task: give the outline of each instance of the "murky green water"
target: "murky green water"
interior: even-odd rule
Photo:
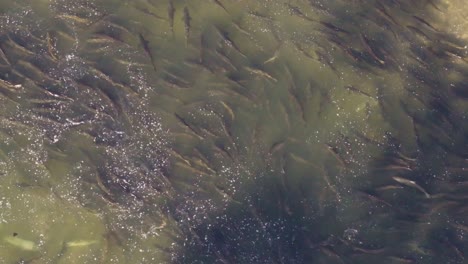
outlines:
[[[468,252],[468,23],[464,1],[420,0],[416,1],[266,0],[39,0],[3,0],[0,9],[0,263],[377,263],[465,263]]]

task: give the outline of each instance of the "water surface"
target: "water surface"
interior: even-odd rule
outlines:
[[[468,137],[467,22],[464,1],[361,1],[203,0],[182,1],[172,0],[1,1],[0,15],[0,263],[376,263],[464,263],[468,249],[467,196]]]

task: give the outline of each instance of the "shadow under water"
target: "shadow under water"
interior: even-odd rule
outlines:
[[[63,0],[36,1],[4,1],[0,5],[0,165],[0,263],[361,263],[464,263],[468,248],[467,198],[468,138],[468,70],[466,29],[466,18],[449,14],[467,11],[461,3],[438,0],[398,1],[330,1],[312,0],[278,1],[86,0],[73,1]]]

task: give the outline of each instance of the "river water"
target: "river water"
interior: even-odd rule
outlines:
[[[0,10],[0,263],[335,263],[465,263],[468,252],[468,9],[462,0],[368,1],[320,0],[2,0]]]

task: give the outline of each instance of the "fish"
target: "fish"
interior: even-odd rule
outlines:
[[[430,42],[432,41],[430,36],[429,36],[421,30],[419,28],[409,25],[407,25],[406,28],[407,28],[417,35],[423,37],[425,41]]]
[[[305,114],[304,107],[301,103],[301,96],[299,96],[297,92],[297,88],[295,84],[295,79],[292,74],[290,70],[288,65],[284,65],[285,71],[285,72],[288,76],[288,77],[290,84],[288,87],[289,96],[292,102],[293,100],[297,106],[297,109],[301,112],[301,116],[304,122],[305,120]]]
[[[249,37],[252,39],[252,37],[250,33],[244,29],[239,25],[239,22],[233,21],[232,26],[240,32]]]
[[[57,15],[56,18],[59,18],[65,20],[70,21],[73,23],[84,24],[82,25],[88,26],[92,24],[92,23],[93,22],[88,19],[84,18],[74,15],[64,14],[60,14],[62,15]]]
[[[232,109],[228,104],[222,101],[220,101],[221,104],[225,110],[226,110],[230,117],[231,121],[235,119],[234,111]]]
[[[393,261],[397,263],[415,263],[414,260],[407,258],[405,258],[397,256],[387,256],[387,258],[392,260]]]
[[[143,7],[135,7],[137,10],[142,12],[143,13],[153,17],[159,20],[165,21],[166,19],[163,17],[151,11],[147,8]]]
[[[92,37],[86,40],[87,43],[94,44],[110,44],[116,42],[122,42],[122,41],[111,36],[103,34],[98,34],[100,33],[96,34]]]
[[[167,70],[164,70],[164,81],[168,82],[178,87],[183,88],[189,88],[191,87],[190,82],[189,82],[181,77]]]
[[[374,168],[377,170],[400,170],[413,171],[413,169],[408,165],[389,165],[379,168]]]
[[[191,166],[191,164],[189,160],[182,156],[182,154],[181,154],[176,151],[172,149],[171,149],[168,151],[170,155],[186,163],[187,165]]]
[[[6,88],[7,90],[14,91],[19,91],[22,87],[22,85],[20,84],[13,84],[10,82],[6,80],[0,79],[0,87]]]
[[[378,14],[380,15],[388,21],[394,24],[395,25],[401,25],[388,13],[383,5],[379,3],[379,7],[377,7],[375,8]]]
[[[345,168],[348,166],[348,162],[340,153],[337,147],[335,147],[328,143],[325,143],[325,150],[327,150],[340,165]]]
[[[384,61],[378,57],[374,51],[369,44],[369,42],[367,38],[361,33],[360,36],[361,41],[365,49],[372,57],[373,58],[382,65],[386,64],[385,63],[385,61]]]
[[[190,32],[191,22],[192,18],[191,18],[188,7],[184,7],[183,12],[183,19],[185,28],[185,32],[186,44],[187,45],[190,36]]]
[[[293,43],[298,51],[299,51],[304,55],[309,58],[313,60],[318,60],[318,59],[305,50],[305,48],[300,45],[300,43],[293,42]]]
[[[369,254],[378,254],[382,253],[386,251],[386,248],[372,249],[365,248],[354,246],[353,249],[355,251],[364,253]]]
[[[272,154],[273,154],[278,151],[284,148],[285,144],[285,140],[281,140],[281,141],[276,142],[271,145],[269,153]]]
[[[247,66],[245,67],[244,67],[247,71],[253,74],[263,77],[272,81],[277,82],[278,80],[266,72],[262,70],[258,69],[255,69]]]
[[[178,167],[184,169],[189,172],[194,174],[195,175],[201,176],[203,175],[208,176],[209,174],[209,172],[205,172],[195,168],[191,166],[179,161],[175,161],[174,163],[174,167]]]
[[[166,227],[167,226],[167,222],[164,220],[162,220],[162,223],[158,226],[154,226],[153,228],[157,230],[160,230]]]
[[[16,236],[9,236],[4,238],[4,241],[9,244],[19,248],[23,250],[30,251],[38,251],[39,249],[37,245],[32,241],[20,238]]]
[[[193,160],[193,164],[198,166],[199,167],[200,167],[208,171],[212,174],[217,173],[217,171],[210,167],[207,162],[206,162],[201,159],[197,159],[199,158],[195,159],[191,159]]]
[[[279,107],[278,107],[282,114],[283,114],[284,118],[284,120],[288,129],[288,131],[291,127],[291,124],[289,114],[285,105],[283,104],[285,103],[280,103]]]
[[[445,12],[437,6],[432,0],[429,0],[428,2],[433,8],[434,6],[434,9],[438,10],[440,12]]]
[[[64,244],[68,247],[83,247],[88,246],[94,244],[95,244],[99,241],[97,240],[77,240],[73,241],[67,242]]]
[[[105,198],[108,198],[113,201],[114,201],[113,196],[111,192],[105,184],[103,180],[105,176],[102,175],[102,173],[96,173],[96,181],[97,185],[102,192],[108,196]]]
[[[11,63],[4,52],[1,46],[0,47],[0,57],[9,65],[11,65]]]
[[[203,136],[200,135],[199,132],[198,132],[182,117],[179,114],[175,113],[174,114],[174,115],[179,122],[181,123],[196,136],[200,139],[203,139]]]
[[[231,58],[226,55],[223,50],[216,49],[216,54],[218,54],[221,60],[226,64],[233,69],[233,70],[238,71],[238,69],[234,63]]]
[[[48,81],[54,83],[58,81],[51,77],[39,67],[27,61],[21,60],[19,60],[16,65],[20,67],[21,67],[22,72],[26,73],[28,78],[37,82],[38,83],[46,83],[46,81]]]
[[[320,246],[319,249],[321,252],[327,256],[336,260],[340,263],[345,263],[340,256],[332,247],[324,246]]]
[[[235,43],[229,36],[229,33],[217,27],[215,27],[217,30],[218,34],[222,37],[223,41],[229,45],[230,46],[234,48],[242,57],[247,58],[247,57],[240,49]]]
[[[327,28],[332,30],[338,32],[349,34],[350,32],[341,28],[338,27],[332,24],[332,23],[320,21],[320,25],[321,24]]]
[[[329,67],[335,74],[339,76],[340,74],[340,73],[336,67],[334,65],[334,60],[332,56],[328,53],[321,52],[320,50],[316,50],[315,53],[317,55],[318,61],[322,63],[325,67],[325,65]]]
[[[56,39],[52,37],[51,36],[50,32],[47,32],[46,36],[46,40],[48,49],[48,52],[52,59],[56,61],[58,60],[58,56],[57,55],[58,53],[56,49],[57,43],[56,44]]]
[[[214,1],[216,5],[220,6],[226,13],[229,13],[225,6],[224,5],[220,0],[212,0]]]
[[[228,194],[226,190],[222,187],[217,185],[218,184],[213,184],[215,190],[225,199],[230,202],[233,202],[238,204],[242,204],[242,203],[236,200],[231,196],[233,195]]]
[[[358,93],[373,99],[375,99],[372,95],[355,87],[351,85],[346,85],[345,88],[346,89],[350,91]]]
[[[99,77],[101,79],[106,81],[112,85],[113,86],[122,88],[122,89],[130,92],[136,94],[138,94],[139,93],[132,88],[133,87],[127,86],[123,83],[115,81],[109,75],[105,73],[101,70],[97,68],[91,67],[90,68],[89,67],[91,73],[92,72],[93,73],[95,77]]]
[[[361,196],[363,196],[363,198],[366,198],[373,202],[377,203],[381,203],[389,207],[394,207],[391,204],[380,198],[374,194],[364,191],[357,191],[357,194]]]
[[[285,3],[289,9],[290,13],[304,19],[309,21],[312,22],[316,22],[316,21],[310,18],[303,13],[299,8],[288,3]]]
[[[5,44],[11,46],[13,50],[14,49],[15,49],[21,53],[25,54],[27,56],[35,56],[36,54],[32,51],[28,50],[25,46],[22,45],[17,42],[15,42],[12,38],[8,36],[8,41],[9,42],[5,41]]]
[[[51,31],[52,36],[51,37],[56,39],[55,41],[56,43],[60,41],[60,40],[65,41],[67,41],[71,43],[76,43],[77,41],[77,40],[76,36],[71,35],[68,33],[64,31]],[[61,39],[58,38],[60,37]]]
[[[440,31],[438,30],[434,27],[428,22],[422,18],[414,15],[413,18],[424,24],[433,30],[433,31],[438,32]]]
[[[221,129],[230,140],[230,144],[231,142],[232,144],[233,149],[237,150],[237,149],[234,137],[232,134],[231,130],[229,129],[228,128],[225,123],[221,120],[220,124],[222,129]],[[219,117],[222,119],[222,116]]]
[[[403,178],[401,177],[395,176],[391,178],[401,184],[411,187],[415,188],[423,193],[426,197],[427,198],[431,198],[431,195],[423,188],[414,181]]]
[[[251,15],[265,20],[272,21],[272,18],[266,15],[260,13],[256,11],[249,11],[247,12]]]
[[[280,51],[281,50],[277,49],[271,58],[270,58],[263,63],[263,64],[267,64],[272,62],[276,60],[279,57]]]
[[[151,50],[149,45],[149,41],[145,39],[143,35],[140,32],[139,36],[140,42],[144,50],[147,54],[149,57],[153,67],[154,71],[157,72],[157,69],[156,64],[154,60],[154,57]]]
[[[174,35],[174,18],[176,10],[174,4],[172,0],[170,0],[169,3],[168,10],[168,14],[170,26],[173,37]]]
[[[229,153],[230,148],[225,146],[222,142],[215,142],[213,149],[215,151],[221,154],[221,156],[225,156],[230,159],[233,160],[234,160],[234,158],[230,152]]]
[[[398,189],[402,189],[403,187],[399,185],[387,185],[385,186],[383,186],[375,189],[379,192],[384,191]]]

